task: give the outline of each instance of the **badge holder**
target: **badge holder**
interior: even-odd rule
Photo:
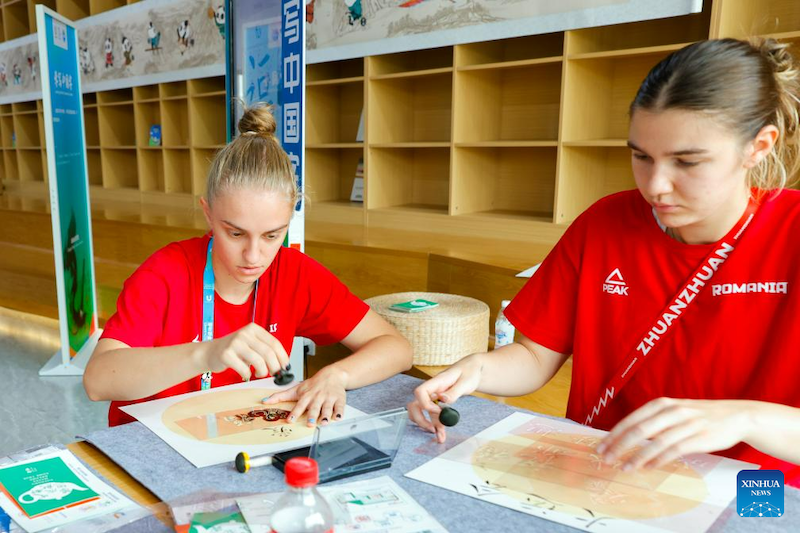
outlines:
[[[319,466],[319,482],[323,483],[390,467],[397,453],[408,419],[408,414],[405,407],[349,420],[331,423],[325,426],[317,426],[311,446],[274,454],[272,464],[283,472],[286,461],[294,457],[310,457],[316,460]]]

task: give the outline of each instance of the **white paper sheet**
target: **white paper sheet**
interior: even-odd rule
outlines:
[[[73,454],[66,450],[56,450],[51,453],[39,454],[17,462],[3,464],[0,468],[4,468],[40,462],[49,459],[60,458],[79,480],[98,495],[97,499],[46,514],[30,518],[15,504],[4,491],[0,491],[0,505],[16,524],[31,533],[66,525],[93,517],[121,511],[129,512],[138,509],[137,505],[100,479],[88,470]]]
[[[311,445],[314,429],[305,430],[304,418],[296,424],[286,424],[285,420],[276,421],[269,433],[258,430],[239,433],[239,442],[221,443],[219,439],[200,440],[175,427],[169,415],[177,410],[187,411],[186,406],[193,403],[199,406],[192,408],[196,418],[206,417],[208,421],[208,434],[212,436],[217,429],[216,411],[228,412],[235,403],[240,410],[259,405],[260,398],[287,388],[274,386],[271,380],[257,380],[221,387],[125,406],[121,409],[141,422],[174,449],[198,468],[234,461],[238,452],[247,452],[251,457],[278,452]],[[355,418],[365,413],[347,405],[342,420]],[[261,405],[264,408],[274,407]],[[278,433],[286,430],[285,434]]]
[[[325,485],[317,488],[335,512],[335,533],[344,533],[355,531],[362,533],[447,533],[445,529],[420,505],[393,480],[386,475],[377,478],[331,486]],[[252,533],[270,533],[269,518],[273,508],[281,493],[270,493],[259,495],[237,498],[237,503]]]
[[[613,531],[619,533],[673,532],[678,533],[699,533],[707,530],[736,495],[738,471],[755,465],[712,455],[692,455],[656,470],[622,472],[621,461],[611,466],[605,465],[594,450],[606,432],[587,427],[521,413],[515,413],[408,473],[407,477],[505,507],[586,531]]]

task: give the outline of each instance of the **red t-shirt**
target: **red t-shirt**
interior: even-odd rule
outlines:
[[[795,292],[800,281],[800,192],[787,189],[774,198],[765,200],[735,249],[665,338],[592,425],[607,430],[627,415],[654,398],[665,397],[699,399],[751,399],[800,407],[800,352],[800,301]],[[590,408],[596,404],[613,374],[657,320],[665,306],[715,245],[687,245],[668,237],[658,225],[650,206],[636,189],[603,198],[578,217],[532,277],[507,308],[506,317],[529,339],[560,353],[573,354],[573,371],[567,410],[568,417],[583,423]],[[721,454],[784,471],[786,483],[800,484],[800,468],[740,444]]]
[[[132,347],[150,347],[167,346],[200,341],[202,324],[202,296],[203,278],[209,235],[169,244],[156,252],[141,265],[125,283],[117,303],[117,311],[107,322],[102,337],[116,339]],[[368,306],[354,295],[330,272],[311,258],[293,249],[281,248],[272,263],[260,278],[257,297],[255,321],[277,338],[289,353],[295,336],[307,337],[319,344],[331,344],[343,339],[358,325],[368,310]],[[252,296],[242,305],[229,304],[215,294],[214,311],[214,338],[220,338],[246,325],[251,321],[253,301]],[[126,402],[112,401],[109,412],[109,425],[114,426],[133,421],[132,417],[119,410],[119,406],[200,390],[200,376],[169,388],[148,398]],[[232,368],[213,375],[212,387],[242,382],[241,378]]]

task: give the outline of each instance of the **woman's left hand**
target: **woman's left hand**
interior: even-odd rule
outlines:
[[[282,402],[298,402],[286,420],[291,423],[297,420],[303,413],[307,413],[308,426],[325,425],[331,421],[341,419],[344,413],[346,398],[346,373],[332,366],[324,368],[312,377],[288,389],[274,394],[262,401],[266,406]]]
[[[634,447],[641,448],[623,462],[622,470],[632,470],[640,468],[657,468],[687,454],[712,452],[727,449],[747,439],[753,426],[751,408],[755,402],[739,400],[692,400],[659,398],[644,405],[619,422],[596,448],[605,462],[612,463]]]

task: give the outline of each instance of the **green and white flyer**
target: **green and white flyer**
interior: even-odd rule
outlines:
[[[135,506],[132,502],[91,473],[76,457],[66,450],[58,450],[51,453],[0,466],[0,507],[20,526],[29,532],[35,532]]]

